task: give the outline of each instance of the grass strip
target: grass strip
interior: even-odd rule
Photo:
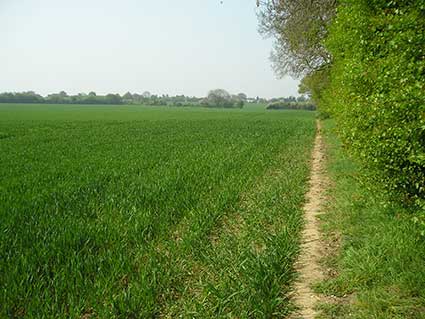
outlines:
[[[323,228],[329,242],[337,243],[337,247],[334,247],[324,261],[329,271],[329,278],[317,286],[317,290],[326,295],[329,301],[321,306],[323,311],[322,318],[373,318],[377,319],[400,318],[425,318],[425,240],[420,234],[420,230],[412,221],[411,217],[406,210],[390,201],[386,194],[367,184],[361,176],[366,172],[346,155],[335,133],[333,120],[327,120],[324,124],[328,153],[327,167],[332,184],[329,194],[329,203],[323,219]]]

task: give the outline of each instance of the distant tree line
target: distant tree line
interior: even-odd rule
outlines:
[[[68,95],[64,90],[58,93],[50,94],[44,97],[32,91],[11,93],[0,93],[0,103],[68,104],[95,105],[138,105],[159,106],[182,107],[190,107],[197,106],[213,108],[242,108],[247,103],[267,104],[267,109],[301,109],[314,110],[315,108],[310,99],[303,96],[295,97],[291,96],[278,98],[266,99],[258,97],[248,97],[245,93],[231,94],[223,89],[216,89],[208,92],[208,95],[204,98],[191,96],[179,95],[171,96],[167,94],[163,95],[152,94],[147,91],[141,94],[128,92],[122,95],[118,94],[113,94],[99,95],[94,92],[86,93],[81,93],[74,95]]]
[[[248,99],[245,93],[240,93],[237,95],[230,95],[227,91],[220,89],[210,91],[206,98],[202,98],[191,96],[179,95],[173,96],[152,94],[147,91],[142,94],[128,92],[121,96],[120,94],[113,94],[99,95],[94,92],[87,93],[81,93],[74,95],[68,95],[64,90],[58,93],[50,94],[45,97],[32,91],[22,92],[13,92],[0,93],[0,103],[35,103],[58,104],[84,104],[93,105],[97,104],[102,105],[117,105],[124,104],[129,105],[133,104],[155,106],[170,106],[174,107],[197,106],[228,108],[234,107],[241,108]]]
[[[44,103],[45,99],[40,95],[36,94],[35,92],[29,91],[28,92],[10,93],[1,93],[0,96],[0,103]]]
[[[128,92],[122,96],[119,94],[114,94],[98,95],[94,92],[87,93],[80,93],[76,95],[69,95],[63,91],[44,97],[32,91],[27,92],[9,93],[0,93],[0,103],[36,103],[59,104],[109,104],[113,105],[128,104],[135,104],[154,105],[158,106],[162,105],[179,106],[199,105],[202,99],[194,97],[187,97],[183,95],[179,95],[172,97],[165,95],[160,96],[151,94],[149,92],[145,92],[142,94],[132,94]]]
[[[94,92],[87,93],[80,93],[76,95],[69,95],[63,91],[54,94],[50,94],[44,97],[32,91],[26,91],[28,92],[6,93],[0,93],[0,103],[36,103],[59,104],[109,104],[113,105],[128,104],[140,104],[158,106],[162,105],[177,106],[185,106],[200,105],[202,98],[192,97],[181,95],[172,96],[166,95],[159,96],[146,91],[142,94],[132,93],[128,92],[121,96],[120,94],[113,94],[99,95]]]
[[[89,94],[82,93],[75,95],[68,95],[66,92],[62,91],[58,93],[47,95],[49,96],[44,97],[32,91],[26,91],[28,92],[6,93],[0,93],[0,103],[36,103],[59,104],[123,104],[123,98],[118,94],[109,94],[102,96],[98,95],[94,92],[90,92]]]
[[[268,110],[308,110],[312,111],[316,110],[316,107],[312,100],[303,96],[296,98],[292,96],[285,98],[276,98],[269,100],[269,103],[266,108]]]

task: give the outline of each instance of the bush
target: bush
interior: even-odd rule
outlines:
[[[337,15],[331,27],[327,44],[328,50],[332,53],[334,61],[330,74],[330,83],[324,97],[324,112],[329,111],[336,118],[341,135],[346,145],[366,163],[373,168],[376,177],[385,183],[387,189],[399,195],[408,203],[420,203],[425,197],[425,96],[424,92],[425,64],[424,54],[425,38],[425,0],[404,1],[358,0],[345,0],[340,3]]]
[[[309,102],[292,102],[276,101],[278,102],[273,102],[268,104],[266,108],[268,110],[314,110],[316,109],[315,105]]]

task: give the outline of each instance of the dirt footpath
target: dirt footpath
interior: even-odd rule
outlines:
[[[300,275],[294,286],[293,300],[299,309],[293,318],[313,319],[318,314],[315,310],[315,306],[320,299],[318,295],[313,292],[312,285],[325,278],[319,262],[323,254],[318,217],[324,200],[324,196],[327,184],[324,172],[324,148],[320,123],[318,120],[317,125],[317,132],[312,157],[312,164],[309,185],[309,190],[306,196],[306,203],[304,207],[304,212],[305,226],[302,235],[301,253],[295,267]]]

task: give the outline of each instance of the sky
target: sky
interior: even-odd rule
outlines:
[[[272,97],[297,95],[298,81],[290,78],[277,79],[272,70],[269,58],[273,40],[263,38],[258,32],[255,0],[63,0],[0,0],[0,92],[35,91],[43,95],[63,90],[70,94],[93,91],[99,94],[149,91],[154,94],[181,94],[193,96],[205,96],[210,89],[223,88],[234,94],[242,92],[250,96]]]

